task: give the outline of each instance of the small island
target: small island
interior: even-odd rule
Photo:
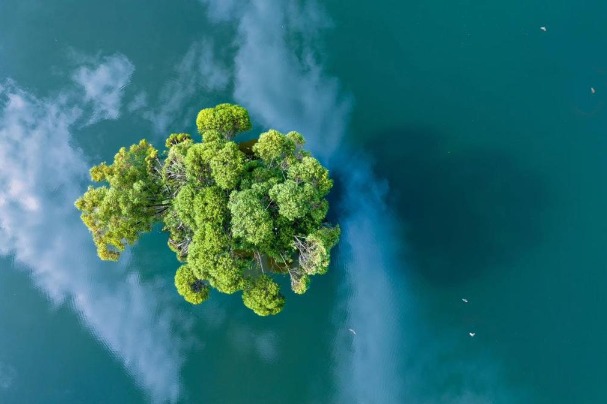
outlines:
[[[82,221],[90,229],[100,259],[116,261],[126,246],[134,244],[143,232],[149,232],[156,223],[163,223],[163,231],[168,232],[168,245],[182,264],[175,273],[175,285],[179,294],[192,304],[199,304],[207,300],[211,289],[228,294],[241,291],[244,305],[260,316],[275,315],[284,308],[285,299],[276,280],[282,276],[289,277],[292,291],[301,295],[308,290],[311,276],[323,274],[328,270],[331,250],[339,241],[340,227],[325,222],[329,206],[326,198],[333,185],[328,170],[303,148],[304,138],[297,132],[281,133],[273,129],[261,134],[257,140],[238,144],[232,140],[238,134],[252,129],[248,111],[239,105],[221,104],[200,111],[195,122],[203,141],[197,143],[188,133],[171,134],[166,140],[166,149],[161,153],[146,140],[118,151],[112,164],[102,163],[90,169],[91,180],[102,184],[96,188],[91,186],[74,204],[81,212]]]

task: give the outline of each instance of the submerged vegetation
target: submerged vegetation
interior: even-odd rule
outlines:
[[[135,243],[142,232],[150,231],[154,224],[162,222],[164,231],[169,234],[168,244],[182,264],[175,273],[175,284],[179,294],[192,304],[202,303],[208,298],[211,287],[227,295],[241,291],[244,305],[262,316],[276,314],[282,310],[285,300],[275,279],[282,275],[290,278],[291,289],[298,294],[306,293],[312,276],[326,273],[330,262],[330,251],[339,239],[340,229],[325,222],[328,206],[326,197],[333,185],[327,169],[303,149],[304,139],[298,132],[281,133],[273,129],[261,134],[252,147],[232,141],[236,134],[252,129],[247,110],[238,105],[222,104],[199,112],[196,123],[203,140],[196,143],[188,133],[171,134],[165,142],[166,150],[161,153],[145,140],[126,148],[121,148],[111,164],[101,163],[90,170],[92,180],[103,184],[96,188],[91,186],[75,203],[83,221],[90,230],[100,259],[117,261],[127,245]]]

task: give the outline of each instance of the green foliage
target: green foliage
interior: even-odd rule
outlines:
[[[279,210],[279,214],[290,220],[294,220],[303,217],[311,211],[317,198],[317,191],[309,184],[298,185],[295,181],[287,180],[282,183],[277,184],[269,190],[269,197],[278,204]]]
[[[205,132],[213,130],[222,134],[226,139],[230,139],[237,134],[251,129],[251,124],[247,109],[240,106],[225,103],[212,108],[207,108],[200,111],[197,117],[196,122],[198,130],[201,135],[205,136]]]
[[[212,157],[217,151],[219,146],[217,142],[205,142],[203,143],[197,143],[191,146],[188,150],[184,160],[186,171],[186,176],[188,181],[198,185],[210,185],[212,182],[211,170],[209,164]]]
[[[91,187],[75,202],[75,206],[82,212],[81,219],[90,230],[100,258],[104,260],[117,260],[127,244],[132,244],[137,240],[140,233],[151,230],[153,223],[159,220],[162,214],[169,206],[164,201],[161,190],[162,186],[158,173],[158,166],[157,150],[143,139],[139,144],[131,146],[128,150],[122,147],[115,156],[113,164],[102,163],[90,169],[92,181],[105,183],[110,186]]]
[[[239,290],[243,289],[246,283],[243,274],[248,263],[232,255],[226,253],[219,256],[214,265],[210,271],[211,284],[219,291],[227,294],[231,294]]]
[[[300,184],[308,184],[312,186],[317,194],[321,197],[326,196],[332,187],[334,182],[329,177],[329,171],[321,165],[316,159],[310,156],[304,156],[298,161],[290,166],[288,170],[288,178]]]
[[[328,269],[330,261],[330,250],[338,241],[340,233],[339,226],[332,228],[322,228],[314,232],[305,238],[295,237],[294,245],[299,252],[299,267],[306,275],[324,274]]]
[[[199,304],[208,299],[210,290],[208,284],[194,275],[192,271],[187,265],[182,265],[177,271],[175,277],[175,285],[179,294],[188,302],[194,304]]]
[[[187,184],[185,186],[181,187],[173,201],[173,209],[180,220],[184,225],[191,229],[195,227],[197,208],[194,200],[197,198],[197,192],[194,186]]]
[[[257,314],[261,316],[273,315],[279,313],[283,308],[285,301],[284,297],[280,292],[279,285],[268,276],[266,275],[261,275],[251,282],[244,291],[242,297],[245,306],[252,310]]]
[[[202,110],[197,116],[197,125],[203,142],[194,142],[189,134],[182,133],[170,134],[165,143],[166,148],[159,158],[157,150],[144,140],[128,149],[120,149],[111,165],[103,163],[91,169],[91,178],[102,185],[96,188],[91,187],[74,203],[82,213],[81,217],[91,232],[101,259],[117,260],[127,244],[134,244],[142,232],[150,231],[154,223],[163,222],[163,231],[168,232],[168,246],[184,264],[175,273],[175,287],[188,303],[199,304],[207,299],[211,288],[226,294],[241,292],[245,306],[262,316],[278,314],[286,302],[274,278],[289,276],[292,291],[299,295],[308,291],[312,276],[325,273],[329,267],[331,249],[339,240],[339,227],[324,222],[329,207],[326,197],[333,185],[328,170],[302,148],[305,140],[298,132],[290,132],[286,135],[272,129],[260,135],[257,142],[240,145],[230,140],[238,133],[251,128],[248,112],[238,105],[223,104]]]
[[[193,143],[191,139],[185,139],[177,143],[171,143],[169,149],[165,153],[166,157],[161,170],[161,182],[165,188],[164,193],[169,197],[173,197],[176,195],[186,179],[186,167],[185,160],[189,149]]]
[[[227,202],[228,198],[225,192],[219,186],[209,186],[199,190],[195,200],[195,228],[201,227],[206,223],[213,224],[217,226],[223,226],[228,216]]]
[[[172,134],[167,138],[165,142],[165,146],[166,148],[170,148],[176,145],[181,143],[190,141],[192,140],[190,135],[186,133],[178,133],[176,134]]]
[[[272,129],[260,135],[258,142],[254,145],[253,150],[257,156],[259,156],[266,164],[274,164],[284,160],[295,152],[296,144],[291,139],[286,137],[276,130]]]
[[[270,214],[263,204],[259,194],[252,189],[233,192],[228,203],[228,207],[232,216],[232,234],[235,238],[240,239],[254,246],[263,247],[271,243],[273,235],[273,226]]]
[[[245,168],[245,155],[241,152],[236,144],[232,142],[228,142],[212,156],[209,162],[213,179],[218,186],[223,189],[228,190],[236,188],[241,178]]]

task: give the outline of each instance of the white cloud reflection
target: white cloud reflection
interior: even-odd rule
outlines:
[[[78,68],[72,76],[73,80],[81,87],[84,92],[84,101],[92,104],[93,110],[88,122],[90,124],[106,119],[117,119],[119,116],[124,93],[124,89],[129,82],[134,71],[134,67],[130,61],[124,55],[116,54],[111,56],[100,58]]]
[[[335,377],[339,388],[337,402],[400,402],[402,382],[393,356],[399,352],[398,305],[397,298],[403,291],[388,271],[397,261],[389,245],[394,238],[390,230],[390,216],[377,180],[362,159],[352,164],[347,145],[342,141],[346,132],[352,105],[351,99],[342,93],[338,80],[325,74],[317,54],[315,39],[321,30],[329,25],[329,20],[315,2],[290,2],[270,3],[259,0],[241,5],[241,13],[234,17],[238,26],[237,51],[235,61],[234,96],[238,102],[246,106],[256,120],[283,131],[298,130],[306,136],[309,148],[326,163],[333,163],[338,175],[343,177],[346,191],[341,204],[344,212],[340,220],[343,229],[341,261],[345,267],[344,306],[336,309],[336,330],[340,330],[335,347]],[[345,341],[350,326],[356,328],[357,336],[351,344]],[[301,37],[296,46],[287,40],[287,36]]]
[[[320,62],[315,56],[315,48],[304,39],[298,47],[286,41],[288,32],[300,35],[304,38],[314,38],[327,22],[319,8],[309,6],[295,7],[293,2],[284,2],[279,5],[262,1],[251,1],[238,23],[239,29],[238,51],[235,61],[235,86],[234,95],[237,100],[247,106],[253,115],[267,125],[284,131],[296,129],[304,134],[308,141],[308,147],[324,160],[334,155],[345,133],[352,100],[342,94],[338,80],[325,75]]]
[[[242,1],[236,0],[199,0],[207,9],[207,13],[212,20],[219,22],[223,21],[227,21],[238,17],[240,11],[242,7]]]
[[[283,131],[298,130],[305,136],[312,151],[331,167],[342,182],[343,193],[338,207],[342,229],[339,262],[344,269],[341,303],[334,314],[337,337],[334,346],[334,366],[337,389],[336,402],[386,403],[417,402],[493,402],[500,388],[493,366],[479,360],[477,367],[465,366],[469,382],[456,391],[445,386],[439,390],[425,391],[430,385],[443,383],[455,374],[461,377],[462,367],[442,363],[442,358],[449,348],[449,344],[427,345],[414,327],[425,323],[415,318],[406,283],[398,269],[403,269],[401,237],[397,234],[396,221],[385,201],[387,185],[374,175],[371,165],[365,156],[355,155],[344,140],[353,103],[351,98],[344,94],[337,79],[328,76],[324,73],[317,40],[323,29],[332,24],[316,1],[296,1],[272,2],[253,0],[239,3],[237,12],[230,13],[234,3],[217,0],[201,0],[207,7],[209,17],[217,22],[231,21],[238,27],[236,56],[234,62],[234,99],[247,107],[256,121]],[[425,375],[436,374],[434,368],[443,366],[442,373],[430,383]],[[349,332],[348,328],[355,329],[356,336]],[[470,358],[469,365],[477,360]]]
[[[175,77],[169,81],[162,87],[156,107],[143,113],[143,117],[151,122],[155,133],[166,135],[175,122],[180,127],[187,126],[186,122],[192,121],[191,113],[184,114],[184,106],[196,95],[224,89],[227,85],[229,80],[229,72],[218,64],[218,59],[210,42],[204,40],[193,43],[186,54],[178,64],[175,70]],[[183,118],[183,122],[176,122],[177,118]]]
[[[11,365],[0,361],[0,390],[7,390],[11,388],[17,376],[17,372],[15,368]]]
[[[345,194],[340,204],[342,233],[340,262],[346,272],[346,287],[341,291],[346,300],[336,315],[337,322],[342,330],[335,347],[337,360],[336,375],[340,389],[339,402],[382,403],[404,402],[403,389],[407,375],[399,373],[399,363],[407,348],[407,341],[401,331],[404,324],[403,313],[407,300],[407,291],[397,271],[405,264],[399,260],[395,221],[385,202],[386,184],[375,177],[363,155],[354,159],[341,155],[339,161],[341,173],[344,179]],[[345,327],[355,329],[356,335],[350,335]]]
[[[0,85],[0,255],[13,255],[17,262],[28,268],[35,283],[56,304],[69,303],[79,315],[84,325],[115,354],[151,399],[160,402],[178,400],[181,388],[179,376],[183,360],[184,341],[176,335],[178,317],[168,307],[161,287],[151,282],[143,282],[137,274],[126,270],[113,272],[102,271],[87,231],[80,221],[72,202],[82,191],[88,165],[82,152],[72,146],[73,131],[84,122],[95,122],[101,119],[116,119],[120,114],[123,88],[127,84],[134,69],[128,59],[120,54],[101,59],[99,64],[81,66],[72,77],[84,90],[66,89],[53,97],[42,99],[21,89],[9,79]]]

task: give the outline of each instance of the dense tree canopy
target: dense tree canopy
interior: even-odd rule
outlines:
[[[103,184],[97,188],[91,187],[75,202],[83,221],[90,230],[100,258],[106,260],[117,260],[127,245],[135,243],[141,233],[149,231],[155,223],[163,222],[163,230],[168,233],[168,244],[183,264],[175,273],[175,284],[179,294],[192,304],[199,304],[208,299],[211,287],[225,294],[241,292],[244,305],[262,316],[276,314],[282,310],[285,300],[276,281],[280,276],[289,276],[292,291],[300,295],[307,291],[311,276],[325,273],[329,266],[331,249],[339,240],[340,228],[325,222],[328,206],[326,197],[333,185],[328,172],[309,152],[303,150],[304,138],[297,132],[281,133],[272,129],[260,135],[251,149],[231,141],[236,135],[251,128],[248,112],[242,106],[222,104],[212,108],[203,109],[198,115],[196,123],[203,140],[196,143],[188,133],[171,134],[165,142],[166,150],[161,154],[145,140],[117,153],[112,164],[103,163],[90,169],[91,179]]]

